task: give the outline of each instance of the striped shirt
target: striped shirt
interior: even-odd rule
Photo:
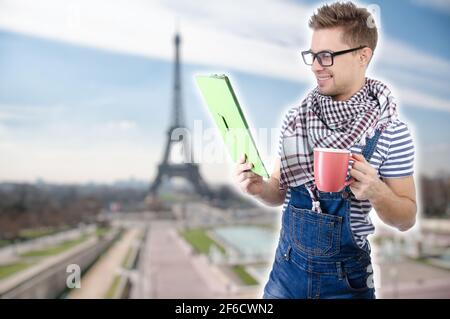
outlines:
[[[370,164],[375,168],[380,178],[396,178],[409,176],[413,175],[414,169],[414,157],[415,151],[411,134],[406,124],[399,120],[390,124],[380,136],[374,152],[370,160]],[[370,218],[369,213],[372,208],[371,203],[367,200],[357,200],[352,193],[350,197],[351,203],[350,219],[351,227],[356,243],[361,247],[365,247],[367,243],[367,236],[374,233],[375,229],[373,224]],[[350,148],[351,153],[362,153],[362,145],[355,145]],[[287,191],[283,207],[283,213],[286,208],[290,199],[290,186]],[[281,159],[282,138],[280,138],[279,144],[278,155]],[[292,114],[292,109],[285,118],[283,125],[287,122]]]

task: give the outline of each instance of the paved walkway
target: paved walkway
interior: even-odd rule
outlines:
[[[438,268],[410,260],[404,260],[399,262],[386,262],[379,265],[382,273],[380,285],[382,286],[378,289],[377,298],[443,298],[447,299],[450,298],[450,271]]]
[[[141,254],[141,259],[139,265],[139,278],[136,282],[132,294],[132,298],[178,298],[182,299],[189,298],[195,299],[202,298],[228,298],[232,297],[226,291],[226,287],[223,286],[224,278],[218,277],[218,274],[212,274],[212,269],[197,256],[190,254],[188,249],[179,238],[175,232],[175,227],[171,222],[155,221],[150,224],[149,231],[145,245]]]
[[[97,299],[104,298],[115,277],[118,273],[127,254],[129,249],[139,233],[139,229],[134,228],[128,230],[123,234],[122,238],[111,247],[110,248],[81,279],[81,289],[74,289],[67,297],[71,299]]]

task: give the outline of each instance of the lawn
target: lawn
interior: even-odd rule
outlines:
[[[213,240],[207,235],[205,230],[199,229],[193,229],[191,230],[187,230],[181,233],[185,239],[199,253],[208,254],[210,246],[214,245],[225,255],[225,249],[220,245]]]
[[[0,239],[0,247],[9,245],[10,243],[11,245],[11,241],[10,240],[6,240]]]
[[[247,285],[257,285],[258,283],[245,269],[243,266],[239,265],[236,265],[232,267],[233,271],[237,274],[243,283]]]
[[[131,269],[132,267],[132,262],[131,258],[132,258],[133,249],[131,246],[128,250],[127,254],[122,263],[122,267],[126,269]]]
[[[58,229],[54,228],[38,228],[34,229],[25,229],[20,231],[17,238],[15,239],[19,242],[30,240],[45,236],[51,235],[59,232],[65,229],[65,228]],[[0,247],[9,245],[13,243],[13,240],[0,239]]]
[[[19,237],[25,240],[29,240],[38,238],[40,237],[52,235],[62,231],[68,229],[68,227],[59,228],[55,228],[49,227],[47,228],[26,229],[20,231],[19,233]]]
[[[110,229],[111,228],[105,227],[101,227],[96,229],[96,235],[99,237],[101,237],[107,234]]]
[[[17,262],[17,263],[2,265],[0,265],[0,280],[13,274],[20,271],[25,269],[30,266],[30,263],[24,262]]]
[[[63,227],[58,227],[60,228],[53,227],[25,229],[21,230],[18,234],[17,238],[13,239],[15,240],[0,239],[0,247],[9,245],[14,243],[14,241],[18,242],[22,242],[35,239],[46,236],[52,235],[69,229],[69,227],[65,226]]]
[[[32,251],[21,254],[21,257],[43,257],[47,256],[56,255],[65,251],[85,241],[89,236],[85,235],[77,239],[65,241],[55,246],[50,247],[45,249]]]
[[[111,299],[115,297],[116,293],[116,291],[120,282],[121,277],[120,275],[116,275],[114,279],[105,296],[106,299]]]

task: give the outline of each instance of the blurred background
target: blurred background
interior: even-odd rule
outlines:
[[[281,208],[269,209],[240,193],[232,183],[233,164],[227,155],[194,83],[194,74],[225,73],[229,75],[252,128],[266,166],[271,170],[276,153],[281,118],[289,108],[298,104],[315,85],[311,72],[301,61],[300,51],[309,48],[311,31],[306,27],[310,14],[323,2],[290,0],[240,1],[159,0],[64,0],[0,0],[0,298],[260,298],[273,260],[281,220]],[[377,298],[450,298],[450,49],[449,45],[450,3],[445,1],[403,0],[393,1],[359,2],[373,12],[381,37],[367,76],[385,81],[398,99],[402,119],[408,123],[416,143],[415,180],[418,192],[420,220],[412,230],[402,234],[381,224],[372,210],[371,217],[378,229],[371,237]],[[182,138],[171,133],[179,127],[188,129],[189,135]]]

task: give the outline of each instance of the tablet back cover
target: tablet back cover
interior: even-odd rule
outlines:
[[[241,154],[246,154],[249,162],[253,163],[252,171],[257,174],[264,177],[268,177],[268,174],[260,157],[255,143],[244,115],[232,88],[230,81],[226,75],[217,75],[205,76],[196,76],[196,81],[210,113],[220,132],[224,142],[228,149],[232,159],[236,164]]]

